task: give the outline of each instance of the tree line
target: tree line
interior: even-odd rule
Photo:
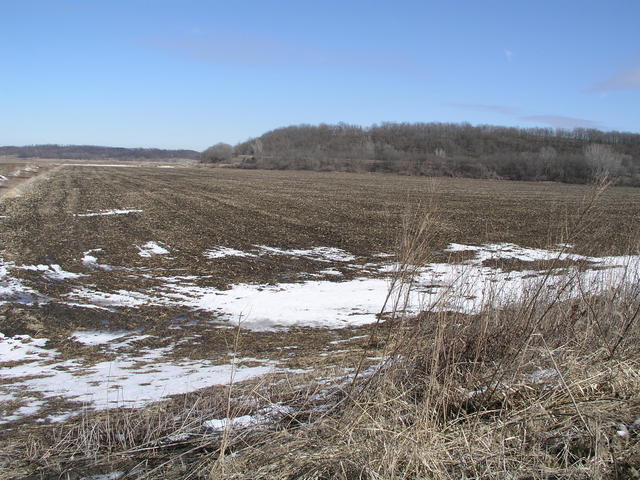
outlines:
[[[39,158],[85,160],[103,160],[107,159],[124,160],[155,160],[162,161],[178,159],[189,159],[196,160],[200,158],[200,152],[193,150],[171,150],[152,148],[131,148],[84,145],[66,145],[49,144],[45,145],[17,146],[6,146],[0,147],[0,155],[9,156],[15,156],[19,158]]]
[[[201,160],[205,162],[229,161],[233,155],[237,165],[244,168],[325,170],[391,172],[397,174],[526,180],[546,180],[576,183],[588,183],[595,173],[606,170],[614,176],[618,184],[640,185],[640,134],[579,128],[575,129],[523,128],[447,123],[385,123],[368,127],[340,123],[335,125],[297,125],[276,129],[236,145],[218,144],[203,152]]]

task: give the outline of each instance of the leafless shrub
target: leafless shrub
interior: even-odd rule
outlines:
[[[595,176],[609,175],[614,176],[618,174],[621,167],[621,155],[613,151],[610,146],[599,144],[590,144],[585,149],[585,156],[589,166]]]

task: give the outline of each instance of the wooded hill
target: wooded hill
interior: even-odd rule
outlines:
[[[32,146],[8,146],[0,147],[0,155],[13,156],[20,158],[38,158],[86,160],[104,160],[108,159],[133,161],[137,160],[158,161],[165,161],[179,159],[199,159],[200,153],[193,150],[168,150],[152,148],[133,148],[111,147],[84,145],[34,145]]]
[[[588,182],[595,172],[606,170],[615,176],[617,184],[640,185],[640,134],[579,128],[572,130],[537,128],[526,129],[494,126],[472,126],[468,124],[430,123],[387,123],[365,127],[340,123],[336,125],[302,125],[279,128],[235,146],[235,154],[241,158],[241,166],[248,168],[334,170],[394,172],[400,174],[483,178],[499,178],[517,180],[549,180],[576,183]]]

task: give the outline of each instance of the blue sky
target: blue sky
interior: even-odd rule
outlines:
[[[234,1],[144,0],[64,1],[0,0],[0,146],[48,143],[203,149],[220,141],[235,143],[287,124],[343,122],[364,125],[386,121],[463,122],[519,126],[586,127],[640,132],[640,1],[436,1]]]

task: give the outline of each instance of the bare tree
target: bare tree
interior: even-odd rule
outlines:
[[[595,176],[607,174],[612,175],[617,175],[621,165],[621,156],[612,150],[610,146],[599,144],[590,144],[585,149],[585,156],[588,164]]]

